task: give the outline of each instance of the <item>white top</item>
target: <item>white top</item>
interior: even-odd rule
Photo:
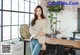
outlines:
[[[46,19],[42,19],[40,20],[36,20],[36,21],[35,25],[29,28],[30,34],[31,34],[31,38],[30,39],[34,36],[36,36],[39,31],[41,31],[45,33],[46,34],[47,33],[47,29],[48,25],[46,24],[48,24]]]

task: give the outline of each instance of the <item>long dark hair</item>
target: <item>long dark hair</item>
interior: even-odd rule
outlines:
[[[44,19],[45,19],[45,16],[44,16],[42,7],[39,5],[35,8],[35,10],[34,19],[32,20],[31,25],[32,26],[34,26],[36,22],[36,21],[38,18],[36,14],[37,7],[38,8],[42,9],[41,10],[41,18]]]

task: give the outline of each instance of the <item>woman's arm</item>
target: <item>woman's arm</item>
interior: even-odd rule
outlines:
[[[47,21],[45,20],[43,21],[42,30],[37,34],[39,34],[38,39],[39,43],[42,43],[40,44],[45,45],[45,39],[47,31]]]
[[[30,34],[33,35],[37,35],[38,33],[38,31],[36,31],[34,26],[32,27],[30,27],[29,30]]]
[[[47,20],[44,20],[42,27],[42,32],[45,34],[47,34]]]
[[[47,20],[43,20],[43,24],[40,32],[38,32],[38,35],[45,36],[46,36],[47,32]]]

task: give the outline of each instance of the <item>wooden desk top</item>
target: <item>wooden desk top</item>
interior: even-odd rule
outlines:
[[[80,49],[80,41],[71,40],[67,40],[55,38],[50,38],[46,37],[46,43],[51,44],[58,44],[68,46],[73,46],[73,48],[77,48]]]
[[[80,41],[71,40],[67,40],[56,38],[50,38],[46,37],[46,43],[51,44],[58,44],[66,46],[73,46],[73,48],[77,48],[80,49]],[[24,39],[24,41],[30,41],[30,39]]]

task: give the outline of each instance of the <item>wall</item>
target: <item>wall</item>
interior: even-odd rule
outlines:
[[[79,8],[79,6],[77,5],[72,6],[70,5],[66,5],[64,9],[64,10],[59,13],[58,14],[58,20],[62,21],[59,23],[58,24],[59,29],[61,33],[62,34],[58,37],[73,37],[73,33],[71,32],[77,31],[77,8]],[[48,16],[49,13],[47,11],[46,4],[45,0],[41,0],[41,6],[43,7],[45,16]],[[76,0],[72,0],[70,1],[80,2],[79,0],[74,1]],[[69,1],[71,0],[67,0],[65,1]],[[46,17],[47,19],[49,18],[47,17]],[[64,1],[66,0],[62,0]],[[49,0],[47,0],[47,1],[48,1]]]

